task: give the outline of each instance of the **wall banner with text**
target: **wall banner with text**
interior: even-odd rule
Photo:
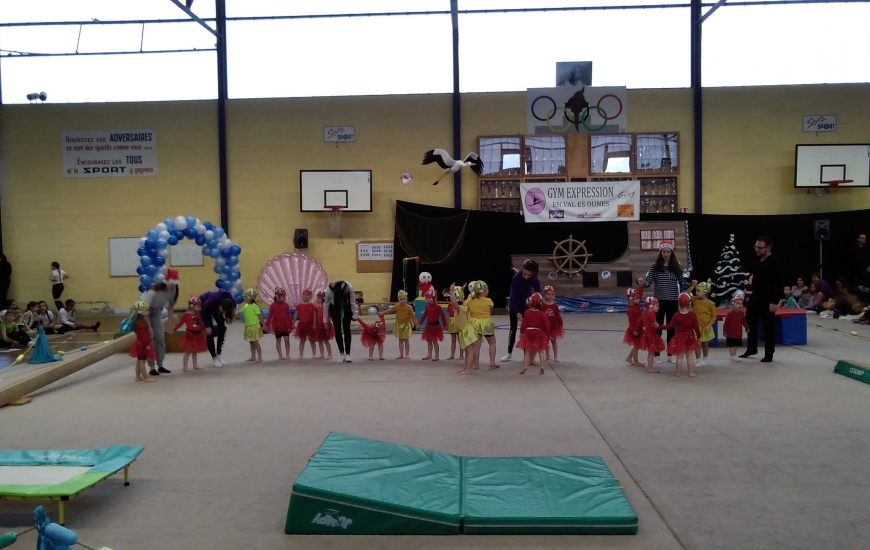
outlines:
[[[639,203],[640,185],[639,181],[614,181],[612,182],[530,182],[521,184],[521,194],[525,220],[527,223],[536,222],[618,221],[638,221],[640,212]]]
[[[151,177],[157,175],[156,149],[156,132],[151,130],[98,131],[63,131],[61,140],[64,177],[74,178],[121,177]]]

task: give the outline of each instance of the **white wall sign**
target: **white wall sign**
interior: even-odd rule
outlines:
[[[526,89],[526,134],[551,134],[614,133],[627,131],[627,89],[623,87],[598,87],[563,86],[554,88]]]
[[[157,175],[156,151],[156,132],[152,130],[108,130],[104,131],[62,131],[61,143],[64,177],[73,178],[118,177],[149,177]]]
[[[802,128],[804,132],[832,132],[837,130],[837,115],[808,115],[803,117],[803,124]]]
[[[339,142],[355,142],[355,126],[323,126],[323,140],[328,143]]]
[[[394,245],[390,243],[358,243],[358,260],[393,260],[394,256]]]
[[[525,222],[634,221],[639,220],[640,204],[640,183],[636,181],[615,181],[609,182],[575,183],[554,182],[550,183],[532,182],[521,184],[521,194],[523,201]]]

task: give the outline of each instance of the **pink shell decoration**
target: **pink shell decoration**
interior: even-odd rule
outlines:
[[[257,283],[257,289],[263,302],[270,304],[274,301],[274,292],[277,287],[283,287],[287,292],[287,302],[292,306],[300,302],[303,289],[310,288],[314,291],[321,288],[325,288],[328,282],[328,278],[320,263],[302,253],[286,253],[274,257],[261,269]]]

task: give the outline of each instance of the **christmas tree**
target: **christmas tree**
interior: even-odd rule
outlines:
[[[720,305],[726,305],[735,291],[740,290],[744,290],[750,273],[743,271],[738,251],[734,243],[734,234],[730,234],[729,241],[724,247],[714,272],[714,282],[711,297],[717,300]]]

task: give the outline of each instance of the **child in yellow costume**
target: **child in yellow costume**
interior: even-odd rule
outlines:
[[[393,334],[399,341],[399,355],[396,359],[409,359],[409,341],[411,337],[416,318],[414,308],[408,304],[408,293],[403,290],[399,290],[397,296],[399,303],[383,312],[383,315],[395,314],[395,319],[393,329]]]
[[[469,298],[464,302],[469,312],[469,323],[473,326],[479,340],[475,343],[473,364],[474,368],[478,368],[481,347],[484,339],[489,346],[490,368],[498,368],[500,364],[496,363],[496,344],[494,330],[494,325],[491,315],[493,307],[493,302],[488,296],[488,285],[483,281],[472,281],[469,285]]]
[[[454,309],[454,326],[457,331],[460,349],[464,350],[465,354],[465,360],[464,367],[456,372],[459,374],[471,374],[473,370],[473,346],[479,341],[479,336],[470,322],[468,306],[459,303],[463,296],[463,291],[461,287],[456,287],[455,284],[451,284],[449,291],[451,302]]]
[[[709,354],[709,343],[714,337],[713,327],[717,320],[717,312],[715,304],[708,296],[712,288],[712,284],[706,281],[702,282],[692,281],[692,286],[686,291],[690,293],[694,287],[694,296],[692,296],[692,308],[697,318],[701,332],[699,340],[700,342],[700,349],[695,352],[698,366],[707,366],[706,360]],[[703,359],[701,356],[703,352]]]

